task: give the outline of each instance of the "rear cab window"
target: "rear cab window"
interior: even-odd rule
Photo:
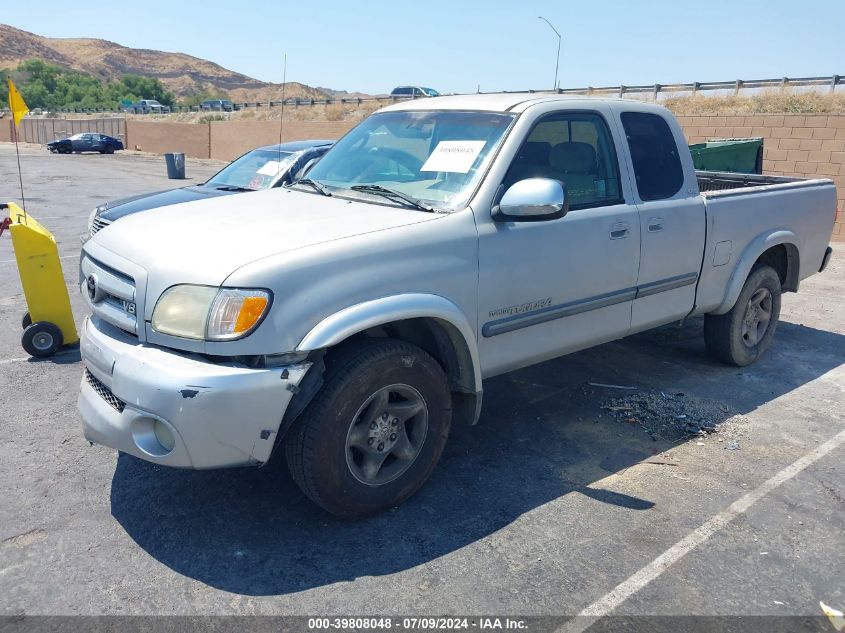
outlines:
[[[664,118],[656,114],[637,112],[622,112],[621,120],[630,151],[638,193],[641,200],[646,201],[662,200],[674,197],[682,188],[684,181],[684,174],[676,142],[671,129]]]

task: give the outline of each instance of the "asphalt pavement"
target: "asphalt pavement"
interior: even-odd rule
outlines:
[[[200,472],[165,469],[84,441],[75,404],[82,369],[76,349],[43,361],[28,359],[20,346],[20,321],[25,305],[8,234],[0,238],[0,615],[367,615],[506,614],[526,616],[616,615],[621,616],[820,616],[819,600],[845,611],[845,367],[845,245],[840,246],[827,271],[802,283],[800,293],[786,295],[773,347],[756,365],[742,369],[723,366],[705,354],[701,318],[638,335],[487,381],[482,419],[476,427],[455,428],[434,477],[406,505],[364,521],[339,521],[310,504],[294,485],[281,458],[263,468]],[[79,240],[91,208],[103,200],[187,184],[168,180],[163,158],[137,154],[55,156],[28,146],[21,155],[29,211],[55,233],[78,323],[86,313],[76,287]],[[0,200],[20,199],[13,146],[0,143]],[[187,159],[187,174],[197,183],[220,168],[220,163]],[[691,417],[703,424],[699,435],[684,430]],[[563,625],[582,631],[590,621],[581,618]]]

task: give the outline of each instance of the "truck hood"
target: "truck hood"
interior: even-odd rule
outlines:
[[[150,277],[167,277],[168,284],[181,282],[219,285],[238,268],[262,258],[318,244],[437,219],[442,215],[365,201],[355,201],[284,189],[272,189],[266,191],[219,197],[178,204],[129,216],[99,231],[86,245],[86,249],[102,247],[144,268]]]

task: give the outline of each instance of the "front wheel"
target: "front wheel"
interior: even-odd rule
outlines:
[[[723,315],[706,315],[704,325],[705,344],[709,352],[723,362],[738,366],[745,366],[755,362],[769,346],[773,337],[779,317],[781,302],[781,282],[778,274],[771,266],[762,265],[754,268],[745,283],[733,308]]]
[[[451,422],[451,400],[446,376],[438,363],[420,348],[401,341],[381,339],[347,347],[328,359],[324,385],[295,423],[284,440],[287,461],[294,480],[311,500],[333,514],[350,517],[371,515],[398,505],[416,492],[430,476],[445,446]]]

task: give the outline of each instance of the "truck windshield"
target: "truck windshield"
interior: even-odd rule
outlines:
[[[238,158],[212,177],[205,185],[209,187],[225,189],[260,190],[271,187],[277,180],[278,175],[287,169],[296,157],[288,152],[282,152],[270,150],[254,150]]]
[[[509,114],[455,111],[396,111],[372,115],[341,139],[308,174],[309,179],[320,183],[335,195],[355,197],[380,195],[373,186],[389,189],[438,210],[457,210],[466,205],[515,117]],[[402,199],[396,195],[392,201],[402,205]]]

